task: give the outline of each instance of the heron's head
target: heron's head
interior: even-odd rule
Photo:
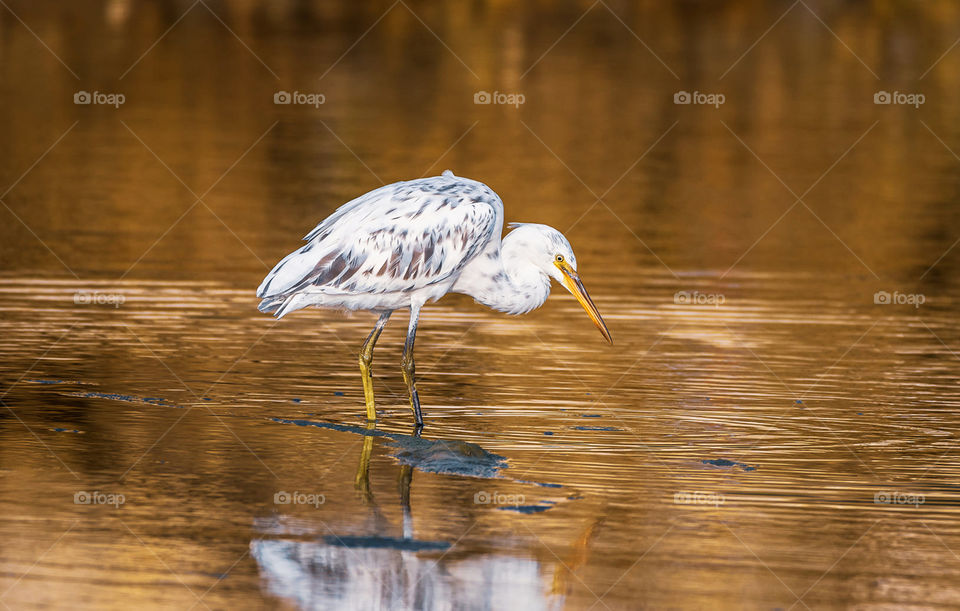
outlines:
[[[512,223],[508,226],[513,229],[508,235],[511,250],[531,263],[547,276],[554,279],[568,290],[579,302],[608,342],[613,343],[612,338],[599,312],[586,290],[577,271],[577,263],[571,245],[564,235],[555,229],[546,225],[529,223]]]

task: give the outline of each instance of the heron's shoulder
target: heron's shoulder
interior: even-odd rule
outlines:
[[[484,203],[502,207],[502,202],[499,196],[488,186],[482,182],[468,178],[454,175],[452,171],[446,169],[441,175],[437,176],[395,183],[394,195],[395,199],[413,199],[436,198],[444,201],[449,205],[459,203]]]
[[[485,184],[468,178],[454,176],[448,169],[443,175],[395,183],[391,187],[388,197],[380,197],[376,202],[367,206],[368,218],[400,224],[415,222],[440,226],[467,222],[481,225],[494,224],[499,220],[502,227],[503,205],[498,195]]]
[[[439,221],[461,219],[470,209],[481,216],[489,216],[493,219],[503,219],[503,205],[498,195],[482,182],[458,176],[447,170],[442,175],[392,183],[375,189],[344,204],[303,238],[308,241],[323,239],[341,229],[354,231],[360,226],[371,228],[385,222],[398,222],[416,219]]]

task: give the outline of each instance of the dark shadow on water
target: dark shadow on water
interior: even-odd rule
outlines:
[[[392,455],[401,463],[425,472],[460,475],[475,477],[490,478],[499,477],[501,469],[506,468],[506,458],[486,451],[478,445],[458,440],[428,440],[412,437],[395,440],[393,445],[399,449]]]
[[[451,543],[443,541],[424,541],[402,538],[383,536],[346,536],[327,535],[323,538],[327,544],[353,548],[372,548],[391,549],[405,551],[445,551],[451,547]]]
[[[755,471],[757,467],[755,466],[726,459],[720,458],[722,459],[705,459],[701,460],[702,464],[710,465],[715,467],[728,468],[739,468],[745,471]]]
[[[499,507],[498,509],[502,511],[510,511],[525,514],[530,514],[541,513],[550,509],[554,506],[550,504],[542,504],[538,505],[519,505]]]
[[[423,439],[418,434],[406,435],[380,431],[372,428],[301,419],[271,418],[276,422],[301,426],[311,426],[361,435],[367,438],[381,437],[390,439],[390,446],[396,448],[393,455],[400,463],[424,472],[482,478],[495,478],[501,476],[501,470],[507,467],[506,458],[489,452],[478,445],[458,440],[435,440]]]

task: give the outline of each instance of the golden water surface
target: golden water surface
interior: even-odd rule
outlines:
[[[544,2],[426,2],[7,0],[0,9],[0,597],[3,608],[634,609],[957,608],[960,604],[960,247],[960,47],[960,4],[936,1]],[[277,321],[257,311],[254,290],[270,267],[339,204],[382,184],[447,170],[490,184],[505,201],[506,220],[548,223],[566,233],[576,251],[581,272],[617,343],[608,347],[572,297],[558,289],[541,310],[510,318],[453,295],[424,310],[416,347],[426,429],[416,440],[398,362],[407,316],[397,313],[381,339],[374,368],[381,422],[367,430],[356,354],[375,316],[308,310]]]

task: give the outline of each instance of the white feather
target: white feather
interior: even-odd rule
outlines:
[[[499,197],[488,187],[480,182],[458,177],[447,171],[441,176],[386,185],[344,204],[306,236],[307,244],[282,259],[261,283],[257,293],[262,299],[261,310],[276,311],[278,316],[311,305],[356,309],[381,310],[408,307],[413,300],[420,303],[437,299],[448,291],[468,263],[488,250],[498,251],[503,223],[503,206]]]

